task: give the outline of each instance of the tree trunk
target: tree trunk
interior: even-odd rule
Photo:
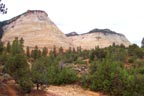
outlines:
[[[39,90],[39,84],[37,82],[37,90]]]

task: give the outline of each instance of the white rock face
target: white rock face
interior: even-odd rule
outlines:
[[[36,45],[40,48],[45,47],[52,49],[54,45],[57,47],[61,47],[61,45],[64,49],[68,49],[69,47],[73,47],[73,45],[70,41],[58,28],[48,17],[48,15],[43,11],[36,10],[32,11],[27,11],[27,12],[12,19],[7,21],[8,24],[3,27],[4,32],[1,40],[5,43],[9,41],[12,42],[15,37],[22,38],[24,39],[24,46],[28,46],[33,47]]]
[[[32,11],[30,10],[16,17],[9,20],[5,21],[0,24],[0,32],[2,28],[3,30],[2,40],[6,45],[8,41],[12,42],[13,41],[15,37],[22,38],[24,39],[24,46],[30,46],[28,47],[33,48],[37,45],[40,48],[46,47],[49,49],[53,49],[54,45],[58,48],[62,46],[65,50],[69,48],[70,47],[76,47],[74,48],[81,46],[83,50],[84,49],[92,49],[98,46],[101,48],[107,47],[113,44],[114,42],[116,45],[120,45],[122,44],[127,47],[128,45],[129,47],[130,43],[126,38],[124,35],[116,33],[108,29],[95,29],[89,32],[90,33],[82,34],[80,35],[75,32],[69,33],[71,34],[64,35],[53,22],[49,19],[48,15],[44,11],[36,10]]]
[[[76,47],[81,46],[82,49],[88,49],[86,50],[92,49],[98,46],[101,48],[107,47],[113,44],[114,42],[116,45],[120,45],[122,44],[127,47],[131,44],[126,38],[124,35],[115,33],[111,33],[97,32],[92,32],[94,33],[89,33],[73,36],[69,36],[68,38],[72,41],[75,46]]]

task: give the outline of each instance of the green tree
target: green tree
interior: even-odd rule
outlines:
[[[59,54],[61,54],[61,56],[64,52],[63,47],[60,47],[59,50]]]
[[[128,52],[129,56],[137,56],[139,58],[143,58],[144,54],[144,50],[143,52],[142,48],[140,48],[135,44],[131,45],[130,45],[128,49]]]
[[[41,85],[44,84],[48,84],[48,75],[47,77],[48,73],[48,65],[47,64],[48,62],[46,57],[42,57],[36,60],[36,61],[32,66],[32,78],[33,82],[37,84],[37,91],[39,88],[40,83]]]
[[[42,54],[41,50],[39,48],[38,53],[38,58],[40,58]]]
[[[77,46],[77,52],[80,53],[81,53],[82,50],[80,45],[78,48]]]
[[[30,50],[28,45],[26,49],[26,54],[29,59],[30,56]]]
[[[67,52],[70,53],[72,52],[72,48],[70,46],[69,49],[68,48]]]
[[[58,82],[56,83],[61,84],[70,84],[76,82],[78,80],[77,73],[72,70],[73,69],[68,68],[64,68],[60,70],[59,74],[57,74],[58,78],[57,79]]]
[[[23,49],[24,45],[24,39],[22,38],[18,41],[20,42],[20,45]]]
[[[29,67],[27,63],[26,58],[21,54],[17,54],[15,55],[9,57],[11,58],[9,58],[5,67],[7,73],[8,73],[13,77],[14,77],[16,81],[18,81],[20,77],[24,75],[23,73],[27,74],[28,75],[27,71],[28,72],[29,71]]]
[[[24,54],[23,47],[23,42],[25,42],[21,39],[22,40],[18,40],[18,38],[14,38],[16,39],[12,42],[11,48],[10,46],[10,51],[9,58],[8,58],[6,63],[4,67],[4,71],[12,76],[19,85],[20,89],[23,89],[20,91],[25,92],[30,92],[32,87],[32,82],[30,76],[30,70],[29,66],[27,62],[27,60]]]
[[[17,37],[16,37],[11,46],[11,54],[14,55],[19,54],[23,54],[24,53],[23,48],[20,42]]]
[[[2,53],[4,49],[3,43],[0,39],[0,53]]]
[[[45,46],[42,51],[42,56],[47,56],[48,52],[48,50]]]
[[[20,86],[21,89],[23,89],[22,91],[26,92],[30,92],[32,87],[32,83],[30,77],[30,69],[26,59],[24,55],[22,54],[14,54],[16,55],[11,55],[8,60],[4,68],[5,71],[13,77]]]
[[[55,56],[56,58],[57,54],[56,46],[54,44],[53,50],[54,51],[52,51],[54,56]]]
[[[26,75],[25,77],[23,77],[19,79],[20,91],[23,93],[30,93],[33,86],[33,83],[30,78],[29,80]]]
[[[6,51],[9,53],[10,53],[11,47],[11,46],[10,42],[8,42],[6,47]]]
[[[117,90],[117,92],[115,92],[115,94],[116,96],[120,96],[120,95],[116,95],[118,91],[119,91],[120,94],[121,94],[123,90],[119,90],[120,89],[122,89],[124,85],[120,85],[125,83],[123,83],[123,79],[121,82],[120,72],[122,71],[121,62],[118,62],[109,58],[107,58],[102,61],[100,61],[95,64],[93,64],[93,66],[91,68],[91,74],[93,75],[90,75],[90,80],[91,84],[90,85],[90,89],[98,91],[112,92],[115,90]],[[116,83],[116,84],[120,84],[119,86],[117,85],[112,85]]]
[[[0,55],[0,66],[3,65],[5,65],[7,63],[9,56],[5,51],[1,54]]]
[[[76,51],[74,47],[73,48],[72,52],[75,53]]]
[[[41,56],[41,52],[38,48],[38,46],[35,46],[34,50],[32,50],[31,55],[32,58],[37,59]]]

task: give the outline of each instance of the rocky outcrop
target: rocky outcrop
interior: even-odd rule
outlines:
[[[126,38],[123,34],[120,34],[115,32],[108,29],[94,29],[88,32],[89,33],[79,34],[81,35],[68,36],[68,38],[72,41],[75,46],[81,46],[82,49],[92,49],[98,46],[101,48],[107,47],[113,44],[114,42],[116,45],[120,45],[122,44],[127,47],[131,44]]]
[[[28,10],[28,11],[16,17],[6,21],[0,23],[1,27],[2,31],[1,29],[2,39],[1,39],[5,44],[9,41],[12,42],[15,37],[22,38],[24,39],[24,46],[30,46],[32,49],[36,44],[39,48],[46,47],[52,49],[54,45],[57,47],[63,47],[64,49],[68,49],[69,47],[73,47],[73,45],[70,41],[58,28],[49,18],[47,14],[43,11],[37,10]]]
[[[65,34],[67,37],[72,36],[77,36],[79,34],[75,32],[71,32],[67,34]]]

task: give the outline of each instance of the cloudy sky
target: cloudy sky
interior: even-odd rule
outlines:
[[[127,37],[130,42],[140,45],[141,41],[144,36],[144,0],[2,0],[3,4],[4,2],[8,8],[8,14],[4,15],[0,15],[0,21],[6,20],[18,15],[28,10],[43,10],[47,12],[50,18],[64,33],[68,33],[74,31],[78,32],[79,33],[84,33],[89,31],[95,28],[100,28],[105,29],[103,28],[108,28],[119,33],[123,34]]]

